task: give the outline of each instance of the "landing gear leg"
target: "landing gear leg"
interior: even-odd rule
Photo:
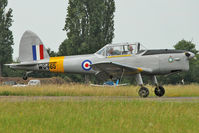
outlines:
[[[165,89],[161,86],[159,85],[157,80],[156,76],[153,76],[153,81],[156,87],[154,91],[155,95],[159,97],[162,97],[165,93]]]
[[[143,86],[143,82],[141,74],[139,73],[140,74],[136,74],[136,80],[139,86],[140,84],[141,87],[138,92],[139,96],[143,98],[144,98],[148,97],[149,93],[149,92],[148,88],[147,88]]]
[[[26,72],[23,76],[23,80],[27,80],[28,78],[28,74],[32,73],[32,71],[30,71]]]

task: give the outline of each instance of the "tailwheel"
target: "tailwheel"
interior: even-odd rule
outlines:
[[[33,72],[31,71],[27,71],[23,76],[23,80],[27,80],[28,79],[28,75]]]
[[[29,77],[24,75],[23,78],[23,80],[27,80],[28,78]]]
[[[156,96],[161,97],[165,94],[165,90],[162,86],[158,86],[154,89],[156,90],[154,91]]]
[[[144,87],[141,87],[138,93],[140,97],[144,98],[148,97],[149,93],[149,92],[148,88]]]

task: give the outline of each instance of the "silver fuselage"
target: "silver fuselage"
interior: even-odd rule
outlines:
[[[152,70],[151,73],[145,73],[143,74],[156,75],[167,74],[175,72],[188,71],[189,69],[189,61],[186,56],[182,53],[176,53],[174,54],[167,54],[147,55],[133,55],[126,57],[112,57],[110,58],[95,54],[83,55],[68,56],[60,57],[51,57],[47,59],[42,60],[38,61],[34,61],[35,65],[31,65],[11,66],[11,68],[18,69],[20,69],[32,71],[45,71],[58,72],[71,73],[96,74],[96,71],[91,68],[90,70],[85,70],[82,65],[82,63],[86,60],[87,60],[91,61],[93,65],[94,64],[100,62],[108,62],[106,61],[112,62],[116,62],[125,65],[134,67],[149,68]],[[55,70],[52,69],[54,68],[49,68],[52,63],[54,62],[51,58],[56,58],[53,60],[60,60],[61,62],[55,64]],[[20,64],[27,64],[27,62],[23,62]]]

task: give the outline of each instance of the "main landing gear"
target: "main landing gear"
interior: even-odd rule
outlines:
[[[154,92],[156,96],[161,97],[165,94],[165,89],[161,86],[157,86],[154,91]]]
[[[142,77],[140,73],[138,74],[136,74],[136,80],[139,86],[140,84],[141,87],[138,92],[139,96],[143,98],[145,98],[149,96],[149,89],[145,87],[144,88]],[[161,86],[159,86],[157,80],[156,76],[153,76],[153,81],[156,86],[156,87],[154,91],[155,95],[159,97],[163,96],[165,93],[165,89]]]
[[[159,85],[157,80],[156,76],[153,76],[153,81],[156,86],[155,90],[154,91],[155,95],[159,97],[162,97],[165,93],[165,89],[161,86]]]
[[[149,93],[149,92],[148,88],[147,88],[143,86],[143,82],[141,74],[139,73],[140,74],[136,74],[136,80],[139,86],[140,84],[141,87],[138,92],[139,96],[143,98],[144,98],[148,97]]]
[[[144,87],[141,87],[138,92],[139,96],[144,98],[147,97],[148,97],[149,93],[149,92],[148,88]]]

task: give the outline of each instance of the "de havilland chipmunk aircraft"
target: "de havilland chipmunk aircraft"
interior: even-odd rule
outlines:
[[[20,63],[12,64],[4,64],[11,68],[16,69],[26,70],[27,71],[23,79],[26,80],[28,75],[31,71],[47,71],[59,73],[72,73],[93,74],[97,77],[104,79],[120,79],[124,76],[128,76],[130,77],[135,76],[136,78],[137,84],[141,86],[138,92],[140,97],[147,97],[149,94],[149,90],[143,85],[142,75],[147,75],[151,76],[154,84],[156,86],[154,91],[155,95],[160,97],[165,94],[165,89],[159,85],[157,80],[156,75],[162,75],[185,71],[189,71],[189,60],[196,56],[192,52],[181,50],[172,50],[166,49],[152,50],[148,50],[139,43],[132,43],[110,44],[106,45],[94,54],[82,55],[69,56],[53,57],[49,57],[47,51],[39,37],[34,33],[30,31],[26,31],[23,35],[20,42],[19,51],[19,59]]]

